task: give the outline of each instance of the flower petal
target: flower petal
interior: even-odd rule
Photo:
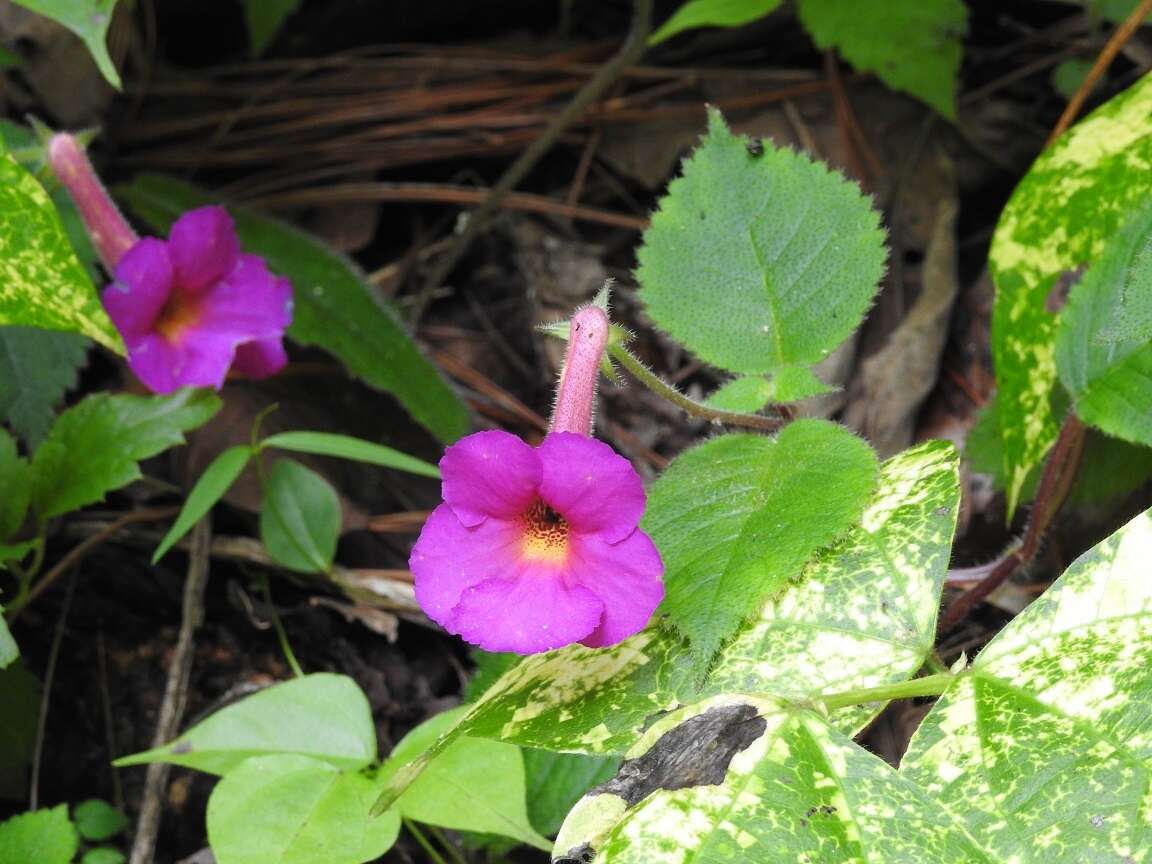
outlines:
[[[280,336],[292,321],[292,290],[290,281],[273,276],[262,259],[253,255],[240,255],[233,270],[206,291],[200,301],[199,316],[193,328],[223,334],[231,334],[235,344]]]
[[[106,288],[101,299],[110,318],[125,339],[143,335],[149,332],[168,300],[173,288],[173,269],[166,242],[153,238],[143,238],[127,251],[116,266],[115,281]]]
[[[253,378],[266,378],[281,370],[286,365],[288,360],[281,336],[272,338],[253,340],[237,347],[231,371]]]
[[[540,487],[540,495],[546,503],[566,518],[575,531],[582,533],[599,533],[607,542],[614,542],[628,536],[638,524],[645,508],[645,494],[641,479],[629,462],[601,441],[573,433],[562,432],[548,435],[536,450],[543,466],[543,477]]]
[[[129,367],[149,389],[157,393],[168,393],[185,386],[219,388],[223,383],[233,358],[235,343],[233,339],[212,334],[192,332],[181,340],[172,342],[157,334],[150,334],[126,341]]]
[[[231,217],[222,206],[209,206],[192,210],[181,216],[173,225],[169,235],[170,256],[182,287],[193,292],[198,292],[209,287],[229,273],[236,265],[240,250],[240,245]]]
[[[522,535],[520,525],[491,518],[472,528],[465,527],[447,504],[440,504],[426,521],[410,556],[409,566],[413,574],[417,601],[428,616],[446,628],[450,627],[452,610],[465,590],[485,580],[515,572]]]
[[[443,499],[465,526],[476,526],[489,517],[507,520],[518,518],[536,499],[541,479],[541,462],[536,451],[516,436],[500,430],[490,430],[469,435],[448,448],[440,462]]]
[[[588,589],[578,585],[567,585],[557,569],[521,565],[521,574],[508,578],[492,578],[465,590],[459,602],[453,610],[451,630],[469,642],[489,651],[528,654],[555,649],[586,637],[596,629],[605,610],[604,604]]]
[[[630,536],[616,543],[607,543],[597,535],[576,536],[572,540],[572,562],[570,571],[579,583],[593,592],[604,604],[604,615],[597,629],[580,641],[588,647],[602,647],[614,644],[644,629],[665,594],[662,579],[664,568],[658,551],[647,534],[637,528]]]

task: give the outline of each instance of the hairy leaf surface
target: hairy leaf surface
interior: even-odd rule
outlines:
[[[690,639],[695,653],[705,660],[769,596],[797,577],[813,553],[845,532],[859,516],[876,484],[877,456],[865,442],[841,426],[824,421],[800,420],[786,426],[775,439],[751,435],[725,435],[693,448],[677,458],[652,488],[643,525],[659,548],[665,565],[666,598],[662,607],[676,627]]]
[[[656,324],[708,362],[736,373],[763,373],[818,362],[854,331],[875,295],[886,257],[884,234],[870,200],[842,176],[796,152],[731,134],[718,112],[710,112],[708,133],[695,153],[683,163],[683,175],[671,183],[638,252],[640,296]]]

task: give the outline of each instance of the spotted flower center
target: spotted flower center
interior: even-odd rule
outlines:
[[[568,546],[569,530],[568,522],[558,513],[541,500],[537,500],[525,513],[522,518],[524,533],[522,548],[523,557],[535,561],[560,562],[566,558]]]
[[[173,290],[155,322],[155,330],[170,342],[178,341],[184,332],[198,323],[201,313],[201,304],[195,296],[187,292]]]

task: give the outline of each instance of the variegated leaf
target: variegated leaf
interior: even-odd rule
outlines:
[[[0,153],[0,325],[16,325],[79,332],[120,353],[124,351],[122,341],[102,307],[92,283],[72,248],[49,196],[36,180],[9,155]]]
[[[963,822],[879,759],[860,748],[811,710],[795,709],[774,700],[719,696],[664,717],[647,731],[616,778],[596,788],[576,805],[557,838],[554,862],[594,861],[598,864],[686,864],[703,861],[822,862],[877,864],[884,862],[948,862],[952,864],[990,864],[993,860],[966,832]]]
[[[1147,565],[1152,553],[1152,515],[1146,512],[1078,559],[1052,588],[1002,631],[978,656],[969,672],[932,709],[914,737],[900,771],[939,798],[944,806],[963,812],[971,831],[996,853],[996,860],[1032,864],[1070,864],[1091,861],[1137,864],[1152,858],[1152,628],[1152,585]]]
[[[1105,245],[1131,211],[1152,194],[1152,75],[1147,75],[1129,89],[1092,113],[1042,155],[1018,186],[1000,218],[990,252],[990,267],[997,289],[992,325],[992,344],[1004,430],[1004,460],[1010,509],[1014,509],[1029,471],[1039,462],[1056,437],[1057,424],[1049,401],[1056,378],[1054,336],[1063,283],[1074,271],[1097,260]]]

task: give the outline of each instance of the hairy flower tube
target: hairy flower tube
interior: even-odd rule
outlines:
[[[273,375],[287,363],[282,337],[293,316],[292,286],[288,280],[272,274],[261,257],[243,253],[231,218],[222,207],[210,206],[188,211],[174,223],[167,240],[137,237],[114,205],[75,138],[59,133],[48,144],[49,157],[56,173],[76,203],[99,255],[114,279],[101,295],[105,309],[124,339],[130,368],[147,388],[158,393],[168,393],[185,386],[220,388],[230,370],[255,378]]]
[[[588,436],[597,370],[607,332],[607,316],[598,307],[587,307],[575,315],[552,430],[537,448],[502,430],[472,434],[448,448],[441,462],[443,500],[426,522],[410,558],[417,600],[426,613],[449,631],[487,650],[530,654],[577,642],[594,648],[616,643],[644,628],[663,596],[663,565],[656,547],[638,525],[646,504],[642,481],[630,464],[607,445]]]

